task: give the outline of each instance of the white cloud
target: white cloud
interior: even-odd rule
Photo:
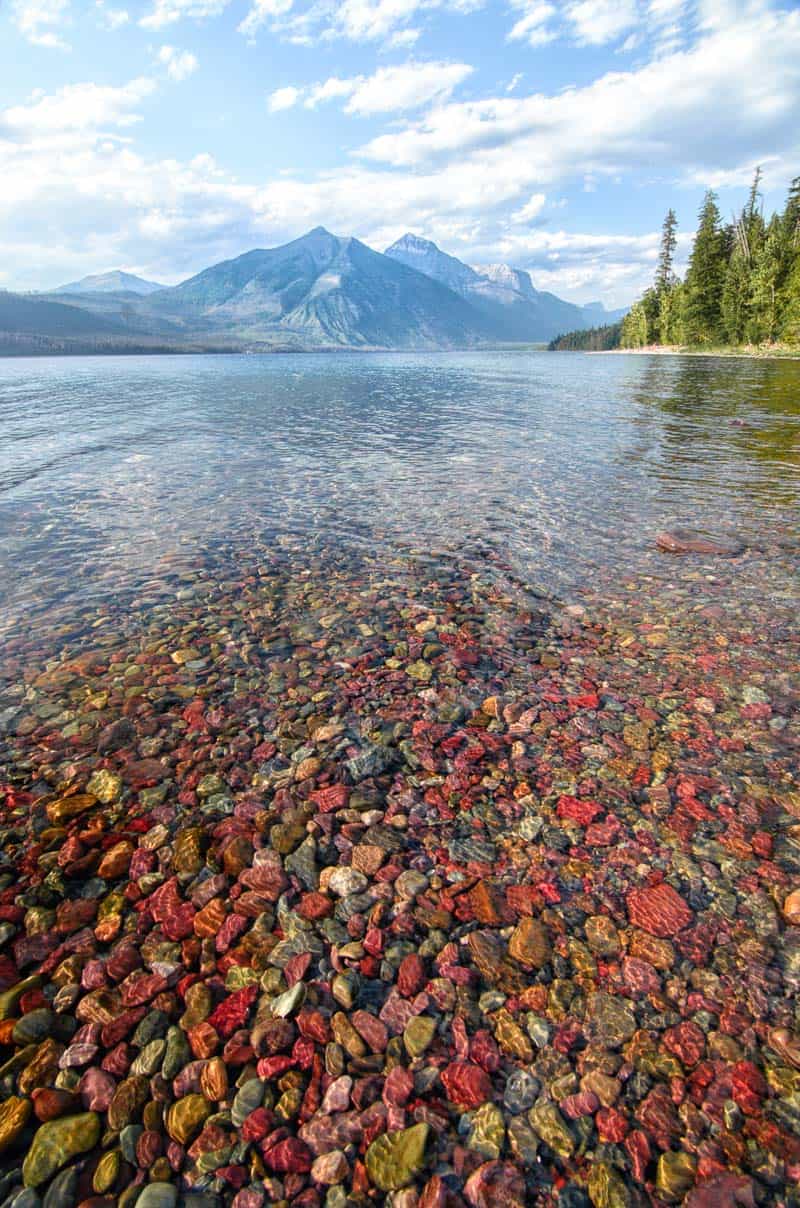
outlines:
[[[137,124],[142,116],[132,111],[155,90],[155,83],[150,79],[141,76],[120,87],[106,86],[88,83],[65,86],[52,94],[34,93],[27,104],[14,106],[0,112],[0,148],[4,141],[32,140],[41,135],[98,134],[109,127],[124,128]]]
[[[573,0],[558,7],[546,0],[510,0],[511,12],[523,14],[517,17],[508,35],[509,40],[525,41],[533,47],[539,47],[560,38],[581,46],[617,43],[624,38],[622,50],[632,50],[648,39],[660,49],[675,49],[691,28],[690,15],[697,5],[716,7],[726,0]],[[764,0],[752,0],[753,4]]]
[[[617,38],[637,24],[639,16],[636,0],[580,0],[567,6],[566,15],[573,28],[575,38],[580,44],[601,45]]]
[[[341,234],[353,233],[380,249],[408,229],[419,230],[470,263],[508,261],[533,270],[537,285],[584,300],[601,295],[610,305],[628,302],[651,276],[659,231],[629,236],[551,230],[557,198],[588,177],[600,189],[628,188],[632,179],[659,181],[663,197],[672,201],[674,183],[747,183],[755,162],[765,162],[768,187],[785,186],[800,160],[800,12],[761,10],[731,23],[705,24],[693,49],[670,53],[561,93],[491,97],[458,103],[440,100],[423,116],[390,124],[353,159],[323,173],[238,181],[207,155],[186,162],[146,156],[137,146],[139,121],[155,81],[141,78],[117,88],[81,83],[0,111],[0,263],[14,285],[35,288],[121,263],[136,264],[145,275],[174,280],[251,247],[278,244],[321,222]],[[361,105],[384,104],[385,91],[365,88],[375,77],[333,77],[317,86],[349,106],[362,88]],[[292,92],[292,104],[311,101],[313,89]]]
[[[252,39],[260,27],[265,26],[294,43],[311,46],[319,39],[328,40],[343,38],[356,42],[378,42],[395,47],[408,47],[416,42],[420,31],[413,22],[436,10],[465,14],[481,7],[485,0],[337,0],[314,0],[299,9],[292,0],[251,0],[251,8],[239,27],[240,32]],[[158,4],[169,0],[156,0]]]
[[[305,107],[313,108],[322,103],[341,98],[351,96],[358,84],[358,80],[364,77],[344,79],[337,77],[331,77],[323,83],[311,86],[306,92]]]
[[[128,24],[130,20],[130,16],[127,10],[121,9],[109,9],[105,11],[105,20],[109,27],[114,30]]]
[[[511,221],[515,223],[528,223],[533,221],[541,212],[544,207],[546,201],[546,197],[544,193],[539,192],[531,195],[530,199],[521,207],[513,212],[510,216]]]
[[[292,107],[298,102],[302,95],[302,90],[291,86],[287,86],[274,91],[268,98],[268,107],[271,112],[280,112],[288,109]]]
[[[293,0],[254,0],[249,12],[238,27],[238,31],[252,39],[260,27],[271,20],[288,14],[293,5]]]
[[[67,45],[56,31],[66,20],[69,7],[69,0],[12,0],[10,11],[13,22],[24,38],[33,44],[42,47],[56,49],[68,49]]]
[[[736,171],[770,150],[786,180],[794,174],[800,154],[800,129],[795,118],[800,107],[800,11],[766,13],[708,32],[690,50],[659,56],[635,70],[608,73],[591,83],[553,95],[507,96],[443,105],[397,131],[381,134],[360,150],[365,159],[416,172],[443,163],[470,163],[476,173],[501,175],[510,164],[524,164],[524,176],[535,186],[570,180],[612,178],[627,169],[674,178],[676,174],[688,179],[715,171]]]
[[[139,25],[146,29],[158,30],[185,18],[203,19],[219,15],[227,6],[230,0],[154,0],[153,9],[139,20]]]
[[[306,104],[311,108],[323,101],[343,96],[349,96],[345,109],[347,113],[364,116],[390,112],[403,112],[448,99],[455,88],[472,73],[473,67],[463,63],[428,62],[412,63],[381,68],[369,77],[358,76],[348,80],[333,78],[311,90]]]
[[[512,41],[525,41],[532,47],[545,45],[556,37],[556,31],[550,23],[557,11],[554,5],[543,0],[513,0],[513,9],[523,12],[509,31],[508,38]]]
[[[314,109],[327,102],[346,99],[344,110],[348,114],[366,116],[395,112],[405,112],[448,100],[455,88],[474,71],[469,64],[438,62],[409,62],[409,63],[379,68],[373,75],[342,78],[334,76],[322,82],[305,87],[286,86],[275,91],[268,97],[268,107],[272,113],[288,109],[302,100],[306,109]]]
[[[158,62],[165,67],[170,78],[176,81],[181,81],[187,78],[196,71],[199,65],[197,57],[191,52],[179,50],[171,45],[164,45],[159,48],[157,55]]]

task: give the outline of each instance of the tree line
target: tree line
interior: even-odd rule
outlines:
[[[663,224],[659,258],[654,283],[632,307],[622,322],[620,342],[623,348],[664,345],[714,346],[775,343],[800,344],[800,176],[792,180],[784,209],[765,219],[760,193],[761,169],[757,169],[746,203],[729,224],[723,224],[714,190],[705,193],[685,279],[679,279],[673,271],[677,223],[674,211],[670,208]]]
[[[558,335],[548,345],[548,351],[605,351],[618,348],[620,344],[622,323],[618,322],[613,324],[603,325],[591,328],[574,331]]]

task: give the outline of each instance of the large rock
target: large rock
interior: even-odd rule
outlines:
[[[430,1127],[425,1123],[420,1123],[399,1132],[381,1135],[368,1147],[365,1159],[367,1171],[373,1184],[383,1191],[395,1191],[409,1185],[425,1166],[425,1150]]]
[[[87,1112],[79,1115],[64,1117],[42,1124],[37,1131],[23,1165],[23,1179],[26,1187],[38,1187],[64,1166],[74,1157],[93,1149],[100,1139],[101,1129],[100,1117],[94,1112]]]

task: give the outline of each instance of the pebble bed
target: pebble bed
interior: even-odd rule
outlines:
[[[797,551],[790,542],[725,556],[655,545],[650,562],[629,579],[594,582],[565,605],[525,592],[497,567],[407,556],[381,563],[340,550],[284,545],[223,570],[213,559],[176,572],[125,605],[99,599],[79,623],[55,606],[47,629],[18,627],[3,638],[0,691],[0,1204],[5,1208],[128,1208],[392,1205],[396,1208],[685,1206],[702,1208],[800,1205],[800,836]]]

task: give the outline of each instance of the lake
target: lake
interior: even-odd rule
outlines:
[[[689,1208],[784,1205],[800,1174],[800,791],[800,362],[478,351],[477,353],[0,360],[0,979],[4,1088],[2,1201],[22,1180],[62,1203],[251,1208],[274,1202],[345,1208],[346,1186],[379,1188],[399,1208],[456,1204],[576,1208],[682,1202]],[[677,531],[712,544],[666,553],[662,534]]]
[[[283,539],[349,549],[387,560],[416,548],[435,558],[501,558],[520,578],[568,595],[598,572],[634,570],[650,561],[655,533],[678,523],[762,540],[796,525],[799,465],[800,365],[796,362],[498,353],[453,354],[43,359],[0,362],[0,626],[46,614],[56,599],[78,614],[88,599],[112,598],[161,580],[166,557],[174,573],[200,555],[236,561]],[[653,573],[672,573],[672,561],[657,558]]]

